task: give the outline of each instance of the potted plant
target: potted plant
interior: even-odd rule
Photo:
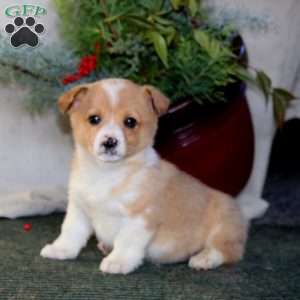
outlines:
[[[245,48],[240,37],[233,39],[236,34],[230,25],[219,27],[211,23],[200,1],[192,0],[122,0],[101,0],[97,1],[69,0],[54,0],[61,22],[62,35],[74,51],[59,51],[51,49],[48,53],[45,49],[33,57],[42,57],[43,68],[31,59],[25,60],[23,52],[22,61],[32,62],[28,71],[23,63],[20,67],[14,53],[10,56],[6,55],[6,61],[0,62],[5,72],[11,71],[19,81],[23,78],[20,73],[26,77],[25,84],[34,86],[32,96],[27,102],[36,110],[55,105],[57,95],[79,83],[93,81],[108,77],[124,77],[141,84],[151,84],[162,90],[172,101],[170,111],[160,119],[160,127],[157,137],[156,146],[161,155],[176,163],[183,169],[211,185],[232,194],[238,193],[246,182],[251,169],[253,150],[253,137],[251,119],[245,99],[245,80],[258,85],[267,97],[272,92],[270,79],[261,71],[256,72],[256,78],[246,70]],[[285,97],[272,97],[281,105],[275,105],[278,119],[282,118],[285,107],[292,96],[286,92]],[[40,88],[44,89],[42,101],[37,92]],[[77,56],[81,58],[76,69],[75,65]],[[36,84],[38,79],[42,85]]]
[[[172,161],[188,172],[210,185],[232,194],[238,193],[246,182],[251,170],[253,155],[253,135],[250,117],[244,95],[244,88],[240,81],[242,68],[239,63],[245,55],[242,51],[244,47],[239,38],[232,40],[234,32],[229,28],[216,28],[207,25],[204,10],[194,1],[122,1],[122,6],[120,1],[99,1],[94,5],[81,2],[76,5],[74,1],[55,1],[61,16],[63,33],[81,55],[94,54],[98,65],[98,73],[114,77],[126,77],[142,84],[149,83],[158,87],[170,97],[172,104],[168,113],[161,118],[156,143],[156,147],[162,156]],[[65,83],[70,83],[84,72],[81,65],[76,73],[64,77]],[[77,6],[77,15],[72,12],[70,4]],[[74,29],[75,18],[77,23]],[[227,176],[230,170],[231,176]]]

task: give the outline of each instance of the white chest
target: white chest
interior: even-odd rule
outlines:
[[[108,245],[112,245],[115,238],[124,224],[130,222],[130,216],[128,216],[126,208],[132,201],[136,201],[143,192],[143,183],[147,180],[149,167],[150,168],[158,163],[159,159],[156,153],[152,148],[148,148],[134,157],[131,162],[134,161],[133,165],[127,162],[99,164],[92,158],[83,151],[78,151],[81,149],[79,146],[77,154],[77,163],[71,174],[69,189],[71,201],[77,201],[79,206],[85,213],[88,217],[94,229],[97,238]],[[139,168],[135,167],[139,164]]]
[[[137,198],[139,192],[138,181],[133,178],[131,182],[124,187],[121,192],[115,192],[124,182],[128,175],[128,170],[120,168],[119,170],[106,172],[100,171],[95,172],[93,169],[85,170],[72,174],[70,184],[70,195],[78,204],[88,217],[94,229],[97,238],[106,244],[111,246],[122,225],[122,223],[127,221],[129,217],[127,216],[126,205]]]
[[[116,213],[109,211],[105,209],[94,209],[89,211],[88,213],[98,241],[103,241],[107,246],[112,246],[115,239],[121,228],[122,224],[127,217],[121,214]]]

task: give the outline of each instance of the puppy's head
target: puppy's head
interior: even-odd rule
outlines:
[[[135,154],[152,145],[157,126],[158,117],[167,111],[169,103],[168,98],[155,88],[151,86],[140,86],[128,80],[120,79],[106,79],[90,84],[80,85],[70,90],[61,96],[59,100],[59,106],[61,111],[69,114],[75,142],[83,147],[98,159],[107,162],[117,161]]]

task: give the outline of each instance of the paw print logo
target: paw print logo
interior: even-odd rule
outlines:
[[[35,18],[31,17],[26,18],[25,23],[23,18],[21,17],[16,17],[14,20],[14,24],[7,24],[5,28],[5,31],[9,34],[11,34],[10,41],[12,46],[16,48],[22,45],[27,45],[33,47],[37,46],[39,42],[39,35],[44,32],[45,28],[42,24],[36,24]]]

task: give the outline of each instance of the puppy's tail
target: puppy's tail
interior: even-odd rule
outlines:
[[[247,220],[249,220],[257,218],[262,217],[267,210],[269,206],[269,203],[264,200],[264,199],[249,195],[250,194],[242,194],[238,196],[237,200],[243,215]]]

